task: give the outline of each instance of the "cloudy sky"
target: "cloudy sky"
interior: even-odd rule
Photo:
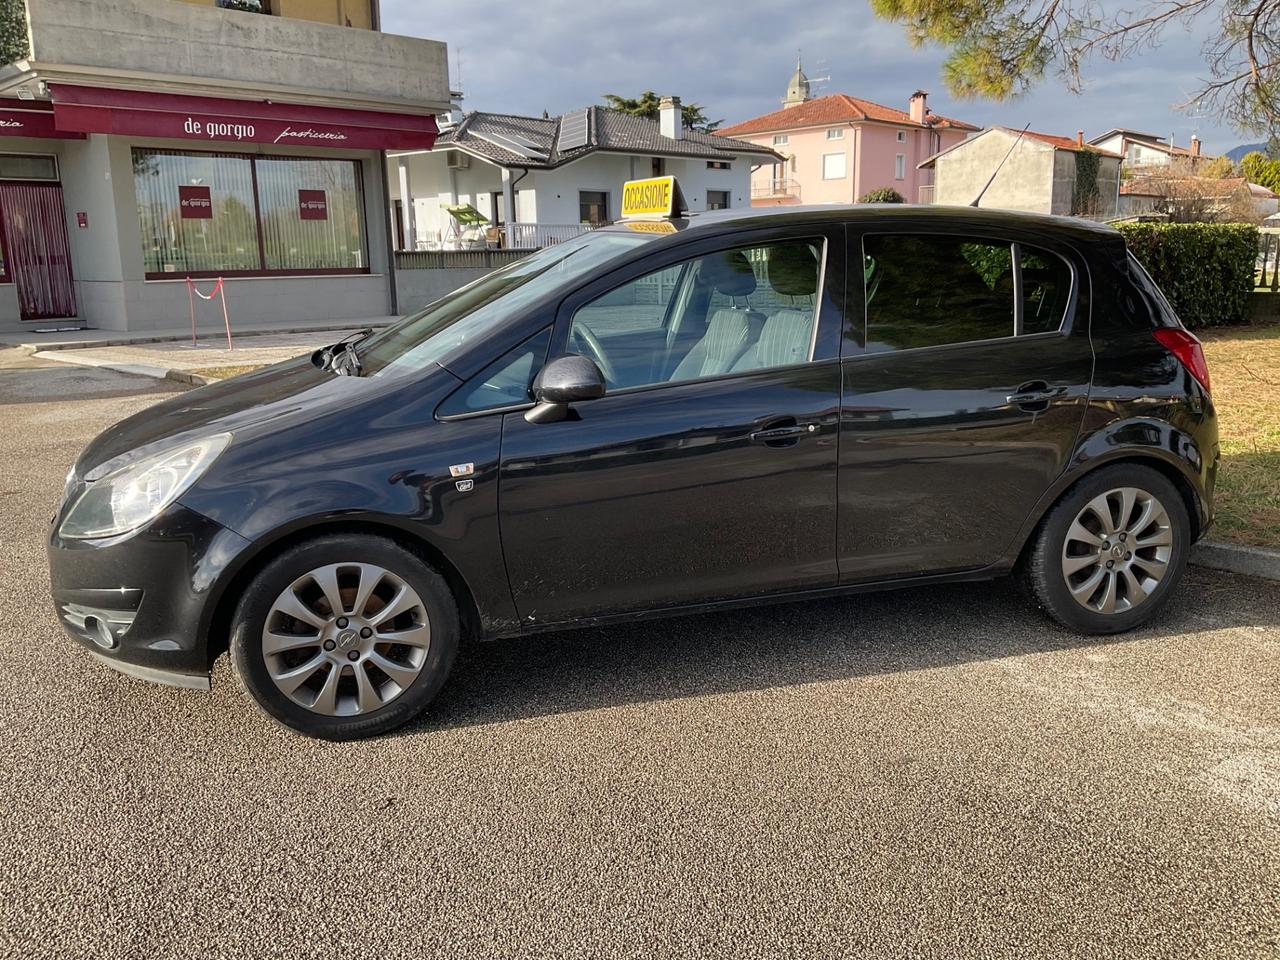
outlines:
[[[788,6],[772,0],[697,0],[640,5],[578,0],[432,0],[382,0],[384,30],[439,39],[449,44],[452,83],[458,84],[460,55],[464,108],[539,115],[545,109],[553,115],[596,102],[607,92],[634,95],[648,88],[701,104],[709,117],[732,123],[777,109],[800,49],[810,76],[830,75],[821,92],[846,93],[904,109],[911,92],[919,86],[929,91],[934,111],[983,125],[993,123],[1073,136],[1081,128],[1089,138],[1113,126],[1174,135],[1182,146],[1197,131],[1209,154],[1255,139],[1171,108],[1194,88],[1205,71],[1199,50],[1202,38],[1178,28],[1168,31],[1163,46],[1121,63],[1094,62],[1086,92],[1075,96],[1050,76],[1030,95],[1010,103],[957,102],[946,93],[939,74],[943,55],[938,49],[911,49],[901,27],[877,19],[863,0],[813,0]]]

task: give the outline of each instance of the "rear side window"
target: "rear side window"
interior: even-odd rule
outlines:
[[[1055,331],[1061,327],[1070,298],[1072,278],[1070,267],[1056,255],[1023,245],[980,239],[932,235],[871,235],[864,238],[864,275],[866,295],[867,352],[881,352],[971,342]],[[1020,269],[1021,297],[1014,278]]]
[[[1020,333],[1028,334],[1052,332],[1061,328],[1070,301],[1072,280],[1072,272],[1068,264],[1056,255],[1019,243],[1017,250],[1021,272],[1023,313]]]

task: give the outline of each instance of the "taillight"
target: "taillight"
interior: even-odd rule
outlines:
[[[1154,330],[1154,336],[1187,370],[1202,386],[1207,392],[1211,392],[1209,370],[1201,343],[1194,335],[1182,328],[1164,327]]]

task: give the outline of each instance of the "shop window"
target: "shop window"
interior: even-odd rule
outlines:
[[[357,270],[369,267],[364,246],[363,205],[357,167],[352,161],[295,158],[259,158],[255,161],[266,270],[273,271]]]
[[[134,149],[133,164],[146,274],[150,278],[178,275],[231,275],[366,272],[368,267],[361,183],[357,161],[304,158],[284,158]]]

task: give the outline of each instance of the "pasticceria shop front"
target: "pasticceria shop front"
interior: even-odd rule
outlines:
[[[3,100],[0,108],[0,329],[79,327],[133,331],[177,328],[190,322],[187,277],[207,291],[223,277],[233,325],[284,324],[292,320],[359,319],[387,316],[394,308],[380,149],[430,148],[437,132],[432,116],[180,95],[49,83],[49,100]],[[221,324],[220,310],[203,318]]]

